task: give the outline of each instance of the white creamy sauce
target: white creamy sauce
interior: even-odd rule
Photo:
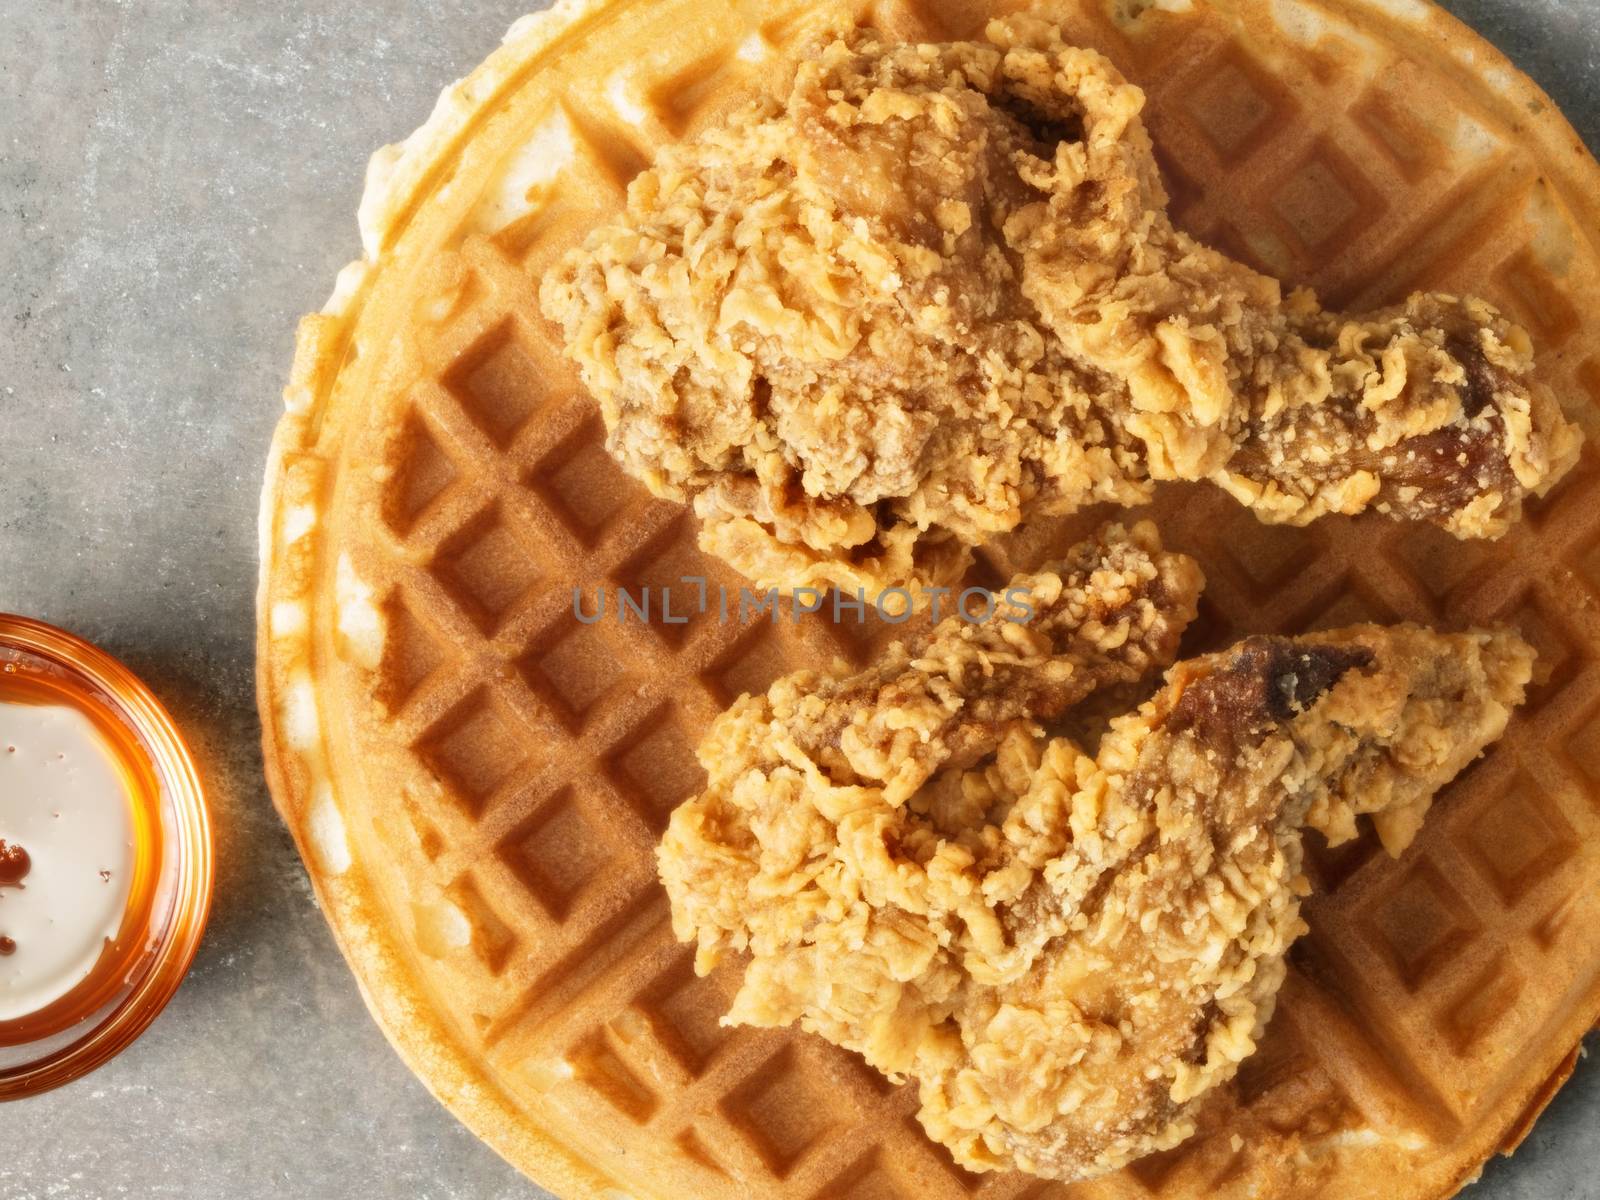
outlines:
[[[0,703],[0,841],[26,852],[30,865],[19,886],[0,886],[0,936],[15,947],[0,957],[0,1022],[28,1016],[64,996],[91,973],[105,946],[119,931],[128,903],[134,860],[132,805],[107,745],[86,715],[68,706]]]

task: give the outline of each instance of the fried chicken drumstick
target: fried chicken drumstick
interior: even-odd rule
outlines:
[[[1040,728],[1077,699],[1170,661],[1199,586],[1193,563],[1160,550],[1149,528],[1106,532],[1060,567],[1018,582],[1044,599],[1029,625],[948,623],[859,676],[796,674],[738,703],[716,722],[701,749],[709,786],[674,814],[659,854],[679,938],[698,941],[697,969],[708,971],[730,952],[749,958],[728,1022],[767,1026],[796,1023],[862,1055],[882,1072],[918,1081],[922,1125],[970,1169],[1016,1168],[1068,1181],[1101,1174],[1189,1137],[1200,1099],[1233,1076],[1270,1019],[1289,947],[1300,933],[1302,830],[1311,827],[1336,842],[1354,835],[1357,814],[1371,813],[1392,854],[1411,841],[1435,792],[1500,735],[1529,678],[1533,650],[1512,633],[1439,634],[1414,626],[1363,626],[1298,638],[1264,637],[1173,667],[1152,700],[1112,722],[1095,755]]]
[[[1496,536],[1575,461],[1579,436],[1532,375],[1527,334],[1480,300],[1425,293],[1382,311],[1344,317],[1176,231],[1140,112],[1145,97],[1097,53],[1063,45],[1055,28],[1034,18],[992,22],[983,43],[896,45],[855,30],[806,58],[785,97],[760,100],[694,140],[668,151],[633,183],[623,219],[597,231],[544,281],[540,298],[603,410],[611,453],[658,494],[694,503],[705,547],[766,587],[881,587],[951,583],[969,561],[969,549],[1032,517],[1062,514],[1096,501],[1143,502],[1157,480],[1212,480],[1269,521],[1298,523],[1368,508],[1439,523],[1460,536]]]

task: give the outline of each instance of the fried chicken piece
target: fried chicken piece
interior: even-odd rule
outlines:
[[[1279,284],[1175,229],[1140,115],[1145,98],[1097,53],[1064,46],[1047,24],[1025,20],[991,25],[989,35],[1005,49],[999,103],[1034,129],[1041,154],[1019,156],[1016,169],[1040,198],[1005,215],[1002,239],[1023,258],[1022,288],[1074,361],[1091,363],[1126,387],[1112,405],[1122,426],[1141,441],[1151,478],[1216,482],[1265,520],[1303,524],[1328,513],[1358,513],[1370,506],[1401,518],[1429,520],[1463,537],[1498,537],[1519,514],[1522,496],[1545,491],[1575,463],[1581,438],[1546,387],[1531,380],[1532,348],[1528,335],[1481,299],[1417,293],[1400,305],[1357,316],[1324,311],[1306,288],[1283,298]]]
[[[1026,604],[999,604],[993,619],[977,624],[953,616],[919,639],[893,645],[867,670],[851,676],[841,663],[828,673],[801,671],[777,681],[765,696],[742,696],[714,723],[698,753],[711,778],[708,792],[676,810],[660,853],[661,872],[674,899],[674,924],[681,937],[699,936],[698,966],[708,971],[729,945],[745,950],[751,888],[802,873],[815,854],[847,838],[864,853],[920,856],[948,836],[962,837],[975,818],[958,792],[940,795],[926,785],[938,772],[951,780],[977,763],[992,760],[1005,743],[1026,744],[1038,734],[1038,722],[1058,717],[1097,689],[1132,682],[1172,663],[1183,631],[1194,618],[1204,578],[1192,558],[1163,550],[1153,524],[1144,521],[1128,531],[1114,524],[1075,548],[1060,563],[1014,579],[1005,594],[1027,593]],[[848,792],[876,798],[858,814],[813,812],[802,799],[811,780],[833,780]],[[746,784],[765,789],[779,824],[756,829],[733,796]],[[974,896],[966,906],[973,922],[987,922],[986,902]],[[804,920],[775,897],[774,918]],[[786,795],[797,803],[785,814]]]
[[[701,751],[709,786],[674,814],[659,854],[678,937],[698,941],[697,970],[708,971],[730,952],[748,954],[748,967],[726,1022],[770,1026],[796,1023],[860,1054],[887,1075],[917,1079],[923,1127],[975,1171],[1013,1167],[1066,1181],[1096,1176],[1189,1137],[1201,1098],[1233,1076],[1269,1021],[1290,945],[1302,932],[1301,830],[1310,826],[1336,842],[1353,835],[1357,814],[1373,813],[1385,845],[1397,855],[1414,835],[1434,793],[1501,733],[1529,678],[1533,651],[1514,635],[1366,626],[1300,638],[1254,638],[1226,652],[1178,664],[1152,700],[1114,722],[1094,759],[1035,724],[1096,686],[1117,686],[1172,645],[1180,620],[1157,621],[1153,594],[1128,610],[1126,582],[1085,610],[1148,614],[1110,637],[1071,625],[1079,599],[1058,610],[1047,642],[1072,654],[1069,673],[1030,699],[1019,674],[1053,670],[1045,645],[1010,664],[1015,675],[997,686],[990,665],[1010,635],[946,623],[892,666],[851,678],[800,673],[738,703],[716,722]],[[1070,581],[1061,594],[1094,595]]]
[[[701,543],[765,587],[881,587],[951,583],[969,562],[969,549],[1035,516],[1061,515],[1093,502],[1141,503],[1156,479],[1211,479],[1273,522],[1369,508],[1436,521],[1462,536],[1497,536],[1517,515],[1523,494],[1543,491],[1574,462],[1578,437],[1547,390],[1532,381],[1529,338],[1482,301],[1427,294],[1369,316],[1343,317],[1175,231],[1140,112],[1144,96],[1098,54],[1065,46],[1048,23],[1018,17],[989,25],[987,43],[892,45],[855,30],[807,55],[785,97],[759,100],[692,142],[670,149],[632,184],[624,220],[599,230],[543,282],[540,298],[603,410],[611,453],[658,494],[692,502],[702,521]]]

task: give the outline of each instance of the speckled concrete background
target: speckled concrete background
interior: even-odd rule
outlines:
[[[354,217],[366,154],[420,124],[440,87],[480,61],[523,6],[511,0],[0,0],[0,609],[40,616],[100,642],[144,674],[193,736],[215,799],[221,846],[216,915],[192,976],[163,1019],[132,1050],[99,1074],[53,1095],[0,1109],[0,1200],[107,1197],[492,1199],[541,1196],[440,1109],[385,1046],[316,910],[302,869],[261,783],[252,675],[256,497],[298,315],[323,301],[337,269],[356,252]],[[1509,52],[1566,107],[1591,146],[1600,146],[1600,0],[1454,0],[1449,6]],[[1600,1065],[1586,1064],[1513,1161],[1491,1165],[1475,1200],[1600,1200],[1600,1176],[1588,1164],[1600,1115]]]

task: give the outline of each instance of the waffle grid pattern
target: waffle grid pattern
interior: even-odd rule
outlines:
[[[797,665],[840,655],[861,664],[893,629],[722,623],[701,615],[681,625],[574,621],[571,589],[684,587],[686,574],[737,590],[739,579],[694,548],[693,520],[632,482],[604,455],[600,423],[532,301],[538,274],[609,207],[659,144],[698,128],[756,63],[785,49],[804,21],[732,4],[703,36],[671,45],[687,57],[571,89],[534,123],[567,148],[561,174],[529,185],[521,216],[438,254],[419,296],[397,388],[374,432],[382,468],[334,503],[379,515],[338,546],[381,600],[387,631],[372,712],[356,714],[361,751],[411,783],[370,813],[378,840],[422,886],[392,912],[442,1007],[512,1093],[561,1112],[569,1128],[629,1146],[652,1171],[697,1181],[704,1194],[794,1197],[1128,1197],[1221,1194],[1262,1168],[1223,1131],[1098,1183],[1070,1187],[965,1172],[919,1132],[912,1089],[892,1087],[849,1055],[800,1034],[719,1027],[735,981],[728,969],[700,980],[672,936],[652,854],[670,809],[697,786],[694,741],[727,702]],[[1369,619],[1515,623],[1539,645],[1544,676],[1504,743],[1451,788],[1411,855],[1389,863],[1371,838],[1311,857],[1321,884],[1275,1025],[1236,1086],[1234,1125],[1265,1141],[1364,1127],[1413,1150],[1458,1139],[1522,1082],[1523,1055],[1561,998],[1595,989],[1594,849],[1600,842],[1600,547],[1599,474],[1591,457],[1504,542],[1488,548],[1378,521],[1331,521],[1304,531],[1265,527],[1217,496],[1176,488],[1156,504],[1166,540],[1199,556],[1211,582],[1187,649],[1205,649],[1254,630],[1301,631]],[[1374,304],[1414,288],[1472,284],[1527,323],[1562,394],[1600,405],[1600,359],[1573,297],[1596,292],[1594,256],[1535,161],[1459,97],[1439,115],[1406,99],[1440,77],[1309,4],[1325,23],[1264,50],[1202,5],[1188,13],[1089,3],[1066,10],[1068,36],[1108,51],[1149,93],[1151,123],[1181,225],[1278,275],[1315,283],[1329,303]],[[969,33],[987,6],[961,0],[895,0],[868,6],[865,18],[898,36],[945,37]],[[999,578],[1041,562],[1077,522],[1044,523],[983,551],[980,574]]]

